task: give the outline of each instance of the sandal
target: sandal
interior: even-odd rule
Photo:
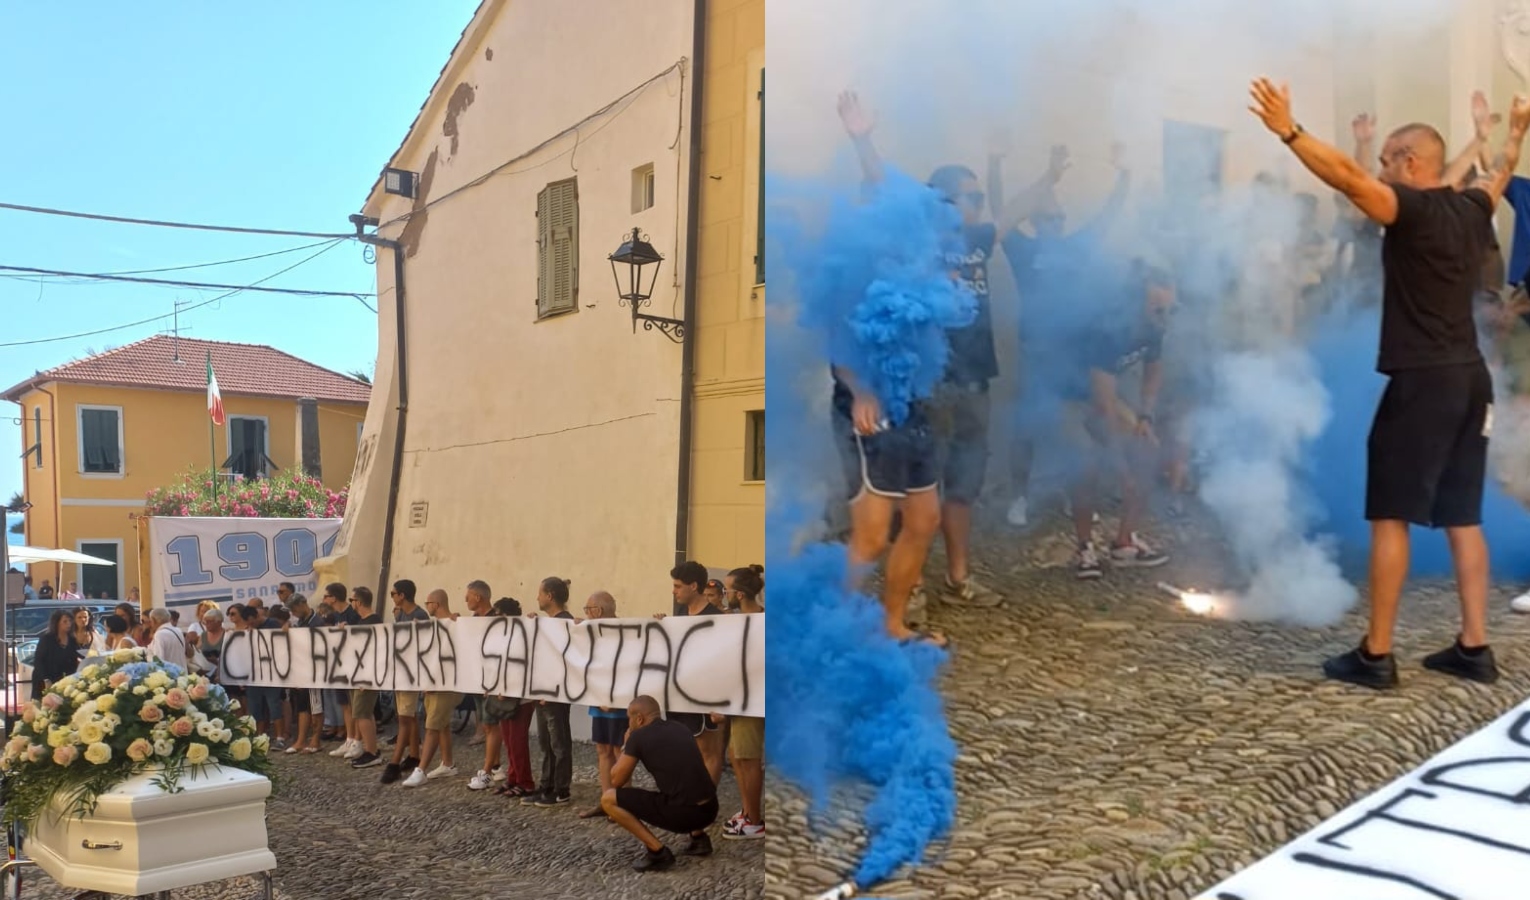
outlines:
[[[912,635],[899,640],[900,646],[906,647],[921,644],[929,645],[943,651],[950,652],[952,648],[952,643],[948,637],[942,633],[923,629],[916,629]]]

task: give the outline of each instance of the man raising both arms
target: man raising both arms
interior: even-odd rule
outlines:
[[[1515,97],[1506,144],[1478,185],[1459,192],[1444,182],[1445,142],[1433,127],[1413,123],[1393,131],[1382,148],[1378,178],[1345,154],[1307,134],[1292,116],[1289,89],[1260,78],[1251,84],[1252,110],[1309,170],[1386,229],[1382,251],[1384,287],[1378,370],[1389,378],[1368,440],[1366,514],[1372,531],[1369,630],[1359,647],[1323,663],[1327,677],[1373,688],[1390,688],[1399,681],[1391,641],[1400,597],[1409,569],[1409,524],[1446,529],[1457,575],[1463,621],[1455,644],[1424,659],[1426,668],[1481,682],[1494,682],[1499,674],[1485,635],[1489,564],[1481,514],[1493,398],[1491,380],[1477,343],[1472,306],[1486,249],[1490,218],[1516,167],[1530,119],[1530,99]]]

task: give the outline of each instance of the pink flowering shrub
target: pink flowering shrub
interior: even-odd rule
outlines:
[[[339,518],[344,516],[348,497],[348,486],[336,492],[329,490],[317,479],[311,478],[298,469],[285,470],[268,478],[255,481],[220,481],[214,496],[213,482],[207,473],[193,468],[180,478],[179,483],[150,492],[146,499],[147,514],[153,516],[211,516],[277,518]]]

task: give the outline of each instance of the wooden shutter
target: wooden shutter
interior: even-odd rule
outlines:
[[[578,207],[577,180],[571,179],[547,185],[538,195],[538,316],[543,317],[577,310],[578,272]]]
[[[765,283],[765,169],[765,71],[762,67],[760,71],[760,88],[758,93],[759,105],[759,130],[760,134],[758,191],[757,204],[757,242],[755,262],[755,284]]]

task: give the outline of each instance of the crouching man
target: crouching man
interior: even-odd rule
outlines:
[[[632,864],[638,872],[667,869],[675,863],[675,854],[648,829],[647,824],[676,834],[687,833],[691,838],[683,853],[695,856],[708,855],[713,848],[705,829],[715,822],[719,810],[716,788],[691,731],[685,725],[660,718],[660,706],[653,697],[638,696],[628,707],[629,728],[623,740],[623,752],[611,771],[611,788],[603,792],[601,805],[611,819],[640,840],[648,851]],[[657,792],[627,787],[638,764],[642,763],[657,784]]]

